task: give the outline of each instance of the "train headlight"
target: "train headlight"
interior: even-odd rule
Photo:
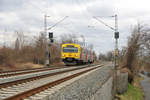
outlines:
[[[65,57],[65,54],[61,55],[64,57]]]
[[[76,57],[79,55],[75,54]]]

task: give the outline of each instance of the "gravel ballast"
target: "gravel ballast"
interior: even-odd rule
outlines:
[[[112,96],[111,94],[112,88],[112,83],[113,79],[110,75],[110,72],[112,68],[112,66],[106,66],[106,65],[104,66],[99,68],[91,71],[82,75],[79,76],[68,81],[61,83],[61,84],[49,89],[37,94],[32,96],[25,100],[111,100]]]

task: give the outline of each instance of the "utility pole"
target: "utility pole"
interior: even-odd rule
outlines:
[[[50,64],[49,63],[49,58],[50,60],[49,55],[49,51],[48,40],[46,40],[46,51],[45,55],[46,55],[45,65],[47,68]],[[46,15],[48,14],[45,14],[44,17],[44,30],[46,37],[47,35],[47,17],[51,17]]]
[[[119,36],[118,27],[118,19],[117,15],[113,16],[115,17],[115,35],[114,33],[115,41],[115,53],[114,51],[115,57],[115,67],[116,69],[119,68],[119,61],[118,54],[119,56],[118,43]]]
[[[115,84],[113,87],[113,94],[114,92],[113,96],[117,90],[117,83],[118,77],[120,73],[119,66],[119,58],[118,60],[119,56],[118,53],[119,55],[118,48],[118,41],[119,37],[118,26],[118,18],[116,14],[113,16],[110,17],[115,17],[115,27],[112,27],[105,23],[101,20],[100,20],[96,17],[94,17],[95,19],[109,28],[114,31],[115,44],[114,57],[114,76],[113,74],[114,80],[115,80],[113,84]]]
[[[95,18],[95,19],[109,28],[114,31],[115,44],[114,57],[114,66],[116,70],[119,66],[119,62],[118,55],[119,54],[118,45],[119,34],[118,29],[118,18],[116,13],[114,16],[109,16],[111,17],[115,17],[115,27],[112,27],[107,24],[101,20],[94,16],[93,18]]]

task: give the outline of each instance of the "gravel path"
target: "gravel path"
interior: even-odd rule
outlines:
[[[141,80],[140,82],[143,89],[144,90],[145,100],[150,100],[150,78],[146,76],[141,74],[142,77],[144,77],[144,80]]]

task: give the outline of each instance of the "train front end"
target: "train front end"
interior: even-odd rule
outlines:
[[[68,44],[62,44],[61,52],[61,56],[62,60],[65,64],[66,65],[73,65],[78,64],[78,62],[80,59],[80,45],[72,43]]]

